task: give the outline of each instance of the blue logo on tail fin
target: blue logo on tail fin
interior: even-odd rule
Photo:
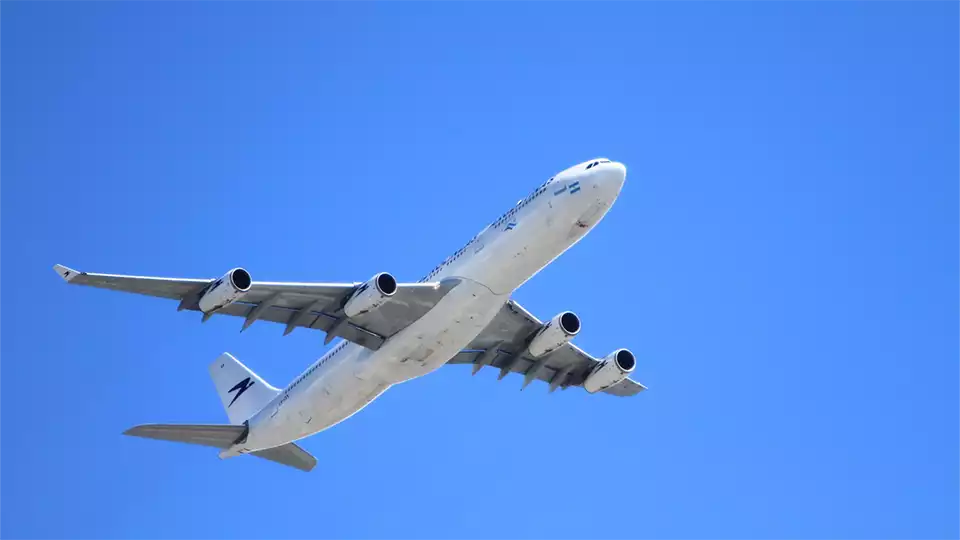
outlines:
[[[237,392],[228,406],[229,407],[248,389],[256,382],[251,380],[249,376],[243,380],[239,382],[227,392],[230,393]]]

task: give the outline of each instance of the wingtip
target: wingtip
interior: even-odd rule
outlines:
[[[64,281],[69,282],[73,280],[80,272],[60,264],[53,265],[54,270]]]

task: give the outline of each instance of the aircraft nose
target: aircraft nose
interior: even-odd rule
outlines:
[[[614,181],[622,186],[625,181],[626,173],[626,168],[624,164],[617,162],[611,162],[608,167],[606,173],[610,176],[612,181]]]
[[[626,172],[626,167],[622,163],[616,162],[603,163],[598,167],[594,174],[597,187],[614,195],[619,194],[622,187],[625,182]]]

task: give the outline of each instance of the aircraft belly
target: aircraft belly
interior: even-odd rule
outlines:
[[[299,431],[300,436],[304,437],[333,426],[358,412],[386,390],[391,385],[379,381],[371,380],[362,380],[354,378],[343,382],[335,391],[324,388],[319,391],[317,397],[300,413]]]
[[[478,335],[494,318],[509,297],[494,294],[485,286],[469,279],[465,279],[426,315],[390,339],[371,358],[373,365],[380,375],[392,383],[397,383],[427,374],[442,366]]]
[[[449,275],[467,277],[485,285],[496,295],[505,295],[511,293],[571,246],[589,230],[590,226],[584,228],[577,225],[581,217],[595,212],[596,201],[585,199],[565,199],[555,203],[547,199],[538,209],[518,215],[514,229],[499,231],[491,241],[485,242],[482,252],[465,261],[462,268],[453,267]],[[577,229],[577,234],[570,234],[571,227]]]

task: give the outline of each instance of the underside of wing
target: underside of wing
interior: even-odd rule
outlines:
[[[534,338],[550,324],[542,322],[513,300],[507,302],[492,322],[469,346],[450,360],[450,364],[473,364],[473,374],[477,373],[487,365],[500,371],[498,379],[502,379],[512,372],[524,375],[523,388],[537,380],[548,383],[551,392],[558,388],[565,389],[574,386],[585,386],[590,393],[598,391],[617,396],[631,396],[647,389],[642,385],[626,377],[635,367],[618,361],[617,354],[624,350],[632,357],[631,352],[621,349],[602,359],[595,358],[572,343],[567,342],[544,354],[535,355],[531,350]],[[620,370],[621,377],[607,377],[607,372],[613,373],[617,367],[627,367]],[[598,377],[608,384],[594,384]]]
[[[164,298],[179,301],[178,309],[203,312],[203,322],[215,315],[230,315],[245,318],[241,330],[260,320],[285,324],[284,336],[299,327],[321,330],[327,334],[327,342],[338,336],[371,349],[378,349],[384,341],[424,315],[458,284],[459,280],[446,280],[436,283],[397,283],[389,274],[379,273],[366,283],[293,283],[253,281],[245,270],[237,267],[218,279],[191,279],[85,273],[58,264],[53,269],[68,283]]]
[[[385,302],[374,309],[348,317],[343,308],[345,301],[356,292],[360,284],[297,284],[254,282],[250,291],[237,301],[217,310],[217,314],[232,315],[245,318],[242,329],[249,327],[254,321],[261,320],[285,324],[285,335],[300,327],[320,330],[327,333],[328,340],[339,337],[374,350],[378,349],[384,341],[424,315],[438,303],[459,281],[450,280],[439,283],[422,283],[398,284],[395,293]],[[199,309],[194,306],[187,309]]]

